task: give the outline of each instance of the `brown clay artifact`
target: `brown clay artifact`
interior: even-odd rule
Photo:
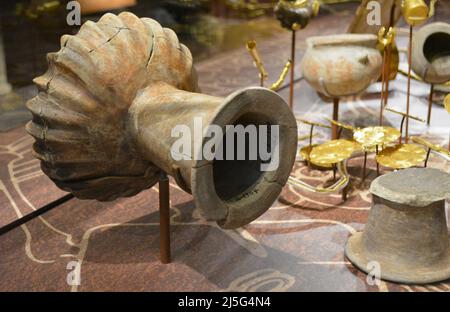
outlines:
[[[378,39],[377,35],[367,34],[342,34],[340,35],[335,35],[311,37],[306,40],[307,45],[307,49],[302,61],[301,65],[303,76],[308,83],[317,91],[333,99],[333,108],[332,119],[338,121],[339,117],[339,97],[358,94],[364,91],[369,85],[377,80],[381,73],[382,57],[377,47]],[[332,124],[332,139],[338,139],[338,134],[337,125]]]
[[[431,23],[424,26],[414,33],[412,47],[412,70],[426,82],[434,84],[444,83],[450,80],[450,24],[442,22],[437,22],[435,23]]]
[[[379,177],[372,182],[370,189],[373,197],[368,222],[363,232],[359,232],[350,237],[346,245],[345,254],[353,264],[361,270],[367,273],[371,271],[371,262],[376,261],[380,266],[381,279],[402,283],[415,284],[422,284],[436,282],[450,278],[450,245],[445,214],[445,200],[450,197],[450,175],[440,170],[429,168],[411,168],[393,172]]]
[[[376,35],[366,34],[342,34],[326,36],[311,37],[306,40],[307,45],[307,49],[302,61],[302,71],[305,78],[310,85],[319,92],[325,95],[333,98],[361,93],[363,91],[380,76],[382,61],[381,55],[377,48],[378,39]]]
[[[139,18],[130,13],[122,13],[118,16],[107,13],[96,23],[86,22],[75,36],[64,35],[61,40],[61,51],[48,54],[49,70],[34,80],[40,93],[26,104],[33,114],[33,119],[27,126],[27,130],[36,140],[34,147],[36,157],[40,159],[42,169],[61,189],[71,192],[79,198],[107,201],[126,196],[132,196],[156,183],[162,170],[173,176],[181,188],[192,193],[196,204],[205,218],[217,221],[223,228],[235,228],[249,223],[266,211],[277,197],[288,178],[295,159],[297,143],[297,128],[295,118],[284,101],[275,92],[262,88],[249,88],[237,91],[224,99],[200,94],[190,51],[178,41],[176,34],[150,18]],[[185,125],[194,133],[193,122],[194,117],[202,117],[202,126],[200,138],[192,136],[193,156],[209,141],[204,132],[208,125],[215,124],[221,127],[230,124],[279,125],[279,154],[281,158],[278,168],[272,171],[260,171],[261,160],[185,160],[175,161],[171,155],[171,148],[177,137],[172,137],[171,132],[175,125]]]

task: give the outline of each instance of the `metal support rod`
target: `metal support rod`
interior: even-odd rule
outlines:
[[[311,152],[312,148],[312,140],[313,136],[314,124],[311,124],[310,130],[309,141],[308,159],[307,161],[305,158],[305,162],[309,169],[311,169],[311,162],[309,160],[309,156]]]
[[[376,168],[377,176],[379,176],[379,164],[376,160]],[[377,144],[376,146],[376,154],[377,156],[379,152],[379,148]]]
[[[393,1],[390,12],[389,25],[389,27],[393,27],[394,26],[395,14],[396,7],[396,3],[397,2]]]
[[[404,114],[401,120],[400,127],[399,145],[400,144],[402,143],[403,128],[404,122],[406,118],[406,117]]]
[[[169,180],[167,175],[165,172],[161,172],[159,180],[159,200],[160,222],[160,259],[163,264],[171,263],[170,246],[170,207],[169,200],[170,196],[169,191]]]
[[[381,86],[380,103],[379,122],[379,126],[382,126],[383,122],[383,114],[385,97],[386,73],[387,53],[386,46],[383,51],[383,61],[381,79]]]
[[[424,166],[426,169],[427,165],[429,158],[431,150],[431,148],[428,148],[426,156],[424,163]]]
[[[69,193],[58,199],[47,204],[20,218],[10,223],[0,227],[0,236],[28,222],[55,208],[70,200],[74,198],[74,195]]]
[[[342,134],[342,132],[344,128],[343,127],[339,127],[337,138],[337,139],[341,139],[340,138]]]
[[[386,79],[384,97],[384,107],[387,107],[388,103],[389,93],[390,73],[391,68],[390,67],[391,63],[392,47],[392,43],[387,46],[387,55],[386,60],[387,64]]]
[[[386,62],[387,62],[386,83],[386,91],[384,95],[384,107],[387,107],[388,104],[389,92],[390,72],[391,66],[392,46],[394,42],[394,40],[392,43],[388,44],[387,49],[387,57]],[[395,13],[396,7],[396,3],[397,2],[393,1],[390,12],[389,25],[388,29],[392,27],[394,27]]]
[[[432,108],[433,100],[434,84],[431,84],[430,87],[430,91],[428,101],[428,110],[427,119],[427,123],[428,127],[430,125],[431,117],[431,112]]]
[[[312,123],[310,129],[309,142],[309,146],[311,150],[312,147],[312,142],[313,134],[314,126]]]
[[[342,194],[342,200],[345,201],[347,200],[348,190],[350,183],[350,179],[348,183],[343,189]]]
[[[409,35],[409,39],[408,60],[408,70],[407,91],[407,99],[406,110],[406,114],[409,115],[410,111],[410,97],[411,77],[411,72],[412,52],[412,40],[413,26],[410,26]],[[405,139],[405,143],[408,143],[409,137],[409,118],[410,117],[406,116],[406,120]]]
[[[365,151],[364,154],[364,161],[363,168],[362,183],[364,183],[366,177],[366,173],[367,157],[367,151]]]
[[[292,29],[292,34],[291,53],[291,63],[290,82],[290,90],[289,103],[289,107],[293,110],[294,87],[294,81],[295,67],[295,63],[296,35],[296,31]]]
[[[395,41],[393,39],[392,42],[387,45],[386,67],[386,84],[385,86],[386,90],[384,93],[384,107],[387,107],[389,98],[389,82],[391,74],[391,65],[392,49],[392,45],[393,45]],[[389,28],[394,27],[395,13],[395,1],[392,1],[391,11],[389,15],[389,25],[388,30]]]
[[[336,121],[340,120],[339,119],[338,117],[339,113],[339,98],[333,98],[333,112],[332,119]],[[334,122],[331,126],[332,126],[332,139],[337,139],[338,137],[338,124],[337,126]]]

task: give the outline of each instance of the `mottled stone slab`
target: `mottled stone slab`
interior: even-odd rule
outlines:
[[[384,175],[379,177],[373,181],[370,187],[370,192],[384,199],[400,204],[418,207],[423,207],[437,201],[446,199],[450,197],[450,174],[440,170],[432,168],[409,168]]]

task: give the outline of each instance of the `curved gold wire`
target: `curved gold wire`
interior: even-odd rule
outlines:
[[[273,91],[277,91],[280,87],[281,85],[284,81],[292,65],[292,61],[289,60],[285,65],[277,81],[272,84],[270,88]]]
[[[331,126],[329,126],[329,125],[318,122],[311,121],[307,120],[297,117],[295,117],[297,121],[299,121],[305,124],[327,128],[331,128]]]
[[[319,187],[315,187],[309,184],[294,177],[290,176],[288,179],[288,184],[309,191],[317,193],[334,193],[339,191],[343,189],[348,185],[350,178],[346,168],[346,160],[337,164],[337,170],[340,176],[339,180],[329,187],[325,188]]]
[[[261,87],[264,81],[268,78],[268,73],[257,50],[256,45],[257,45],[255,40],[250,40],[246,42],[246,47],[252,58],[256,67],[257,67],[261,81]],[[278,79],[271,85],[269,89],[273,91],[277,91],[281,86],[290,70],[292,64],[292,60],[288,60],[284,66],[282,71]]]
[[[437,1],[438,0],[431,0],[429,6],[429,11],[428,18],[433,17],[435,14],[435,5]]]
[[[256,41],[252,40],[250,40],[246,42],[246,47],[252,57],[253,61],[259,72],[261,80],[265,80],[268,78],[268,74],[256,48]]]
[[[330,121],[332,123],[340,127],[348,130],[353,131],[357,130],[358,129],[348,124],[334,120],[330,118],[326,117],[326,119]]]
[[[403,112],[398,111],[394,109],[386,107],[385,110],[389,111],[396,114],[413,119],[417,121],[423,122],[427,122],[425,120],[419,117],[413,115],[409,115]]]
[[[378,41],[381,46],[382,50],[383,49],[392,43],[395,37],[395,31],[393,27],[389,27],[389,28],[386,32],[386,28],[383,26],[382,26],[379,31],[378,34]]]
[[[410,137],[412,141],[418,144],[420,144],[430,149],[436,153],[437,154],[444,157],[445,159],[450,160],[450,151],[438,145],[434,144],[427,140],[420,137],[419,137],[414,136]]]
[[[420,76],[413,72],[411,72],[411,78],[418,81],[424,82],[424,81]],[[405,76],[409,75],[408,74],[405,70],[399,68],[398,71],[401,74]],[[448,87],[449,85],[450,87],[450,81],[448,81],[446,82],[441,84],[437,84],[435,85],[440,85]]]

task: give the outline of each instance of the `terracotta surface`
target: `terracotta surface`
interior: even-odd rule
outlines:
[[[366,275],[353,267],[344,256],[344,246],[349,235],[364,228],[371,200],[367,190],[370,182],[375,176],[375,163],[371,154],[368,163],[370,175],[364,185],[360,186],[362,156],[351,160],[349,170],[352,180],[348,201],[343,204],[340,194],[328,196],[308,193],[286,186],[278,200],[269,211],[248,226],[238,230],[222,230],[216,224],[202,221],[194,207],[192,197],[181,190],[171,180],[172,250],[173,263],[163,266],[159,261],[159,231],[157,206],[158,196],[157,189],[149,189],[132,198],[120,199],[110,203],[91,201],[72,200],[21,227],[0,236],[0,290],[104,291],[121,290],[127,291],[252,290],[304,291],[450,291],[450,282],[421,286],[408,286],[382,282],[379,286],[366,284]],[[224,96],[237,88],[259,84],[257,70],[252,66],[250,57],[244,48],[225,54],[196,65],[202,91],[213,95]],[[377,120],[379,98],[375,95],[346,98],[343,107],[346,111],[341,120],[357,125]],[[320,100],[312,89],[303,81],[296,84],[295,110],[305,118],[319,119],[328,115],[331,105]],[[289,44],[290,34],[286,32],[269,41],[257,45],[273,80],[289,56],[289,49],[279,49]],[[298,32],[298,57],[304,53],[304,36],[344,32],[352,17],[350,14],[326,19],[314,18],[306,29]],[[19,183],[18,187],[35,206],[59,196],[57,188],[41,173],[37,172],[38,176]],[[15,205],[25,214],[32,209],[16,195],[9,197],[0,191],[0,219],[5,223],[16,218]],[[17,146],[30,154],[31,140],[23,142],[26,135],[22,128],[1,135],[2,153],[7,145]],[[311,171],[299,162],[292,173],[314,185],[332,178],[332,172]],[[81,286],[67,285],[68,263],[74,260],[81,260]],[[450,171],[449,163],[432,154],[428,166]],[[8,160],[1,154],[2,184],[9,183]],[[318,143],[329,137],[329,130],[317,131],[314,142]],[[441,137],[431,136],[435,143],[448,143],[448,127]],[[300,134],[308,134],[309,128],[301,125]],[[288,90],[282,89],[279,93],[287,100]],[[416,98],[414,107],[424,105]],[[386,122],[398,122],[394,118]]]
[[[428,24],[414,32],[412,46],[412,70],[416,73],[425,81],[429,83],[444,83],[450,80],[450,24],[441,22]]]
[[[0,226],[3,226],[32,211],[35,207],[40,207],[66,194],[58,188],[39,169],[39,162],[32,157],[32,149],[33,139],[25,133],[25,128],[21,126],[0,135],[1,155],[0,170],[2,170],[1,180],[10,194],[16,192],[8,181],[15,179],[10,168],[24,161],[23,173],[32,173],[27,180],[22,180],[17,183],[21,189],[30,189],[27,197],[31,204],[18,202],[20,195],[10,195],[16,202],[11,207],[7,196],[1,196],[0,213]],[[196,65],[200,88],[202,92],[217,96],[225,96],[239,88],[258,85],[259,81],[257,69],[253,65],[251,59],[244,47],[234,51],[221,54],[207,61],[202,62]],[[286,31],[258,45],[258,49],[263,57],[265,65],[269,73],[268,85],[275,81],[278,74],[290,56],[288,49],[278,49],[282,46],[290,43],[290,33]],[[311,25],[304,30],[298,32],[297,41],[298,50],[296,57],[300,58],[305,49],[304,39],[308,36],[322,34],[328,34],[345,31],[346,24],[351,20],[352,12],[348,11],[344,16],[318,18],[311,21]],[[295,77],[301,76],[298,69]],[[21,211],[16,213],[15,206]],[[223,64],[228,64],[224,69]],[[283,90],[279,92],[284,95]]]
[[[338,34],[340,35],[319,36],[311,37],[306,40],[307,48],[301,64],[302,72],[306,80],[319,92],[329,97],[336,98],[361,93],[380,76],[382,61],[381,55],[376,47],[378,40],[375,35],[365,34]]]
[[[140,19],[133,14],[125,12],[118,15],[108,13],[103,15],[98,22],[85,22],[76,35],[65,35],[61,37],[61,47],[59,51],[48,54],[49,69],[42,75],[32,80],[39,91],[38,95],[26,103],[33,116],[32,121],[27,124],[26,131],[36,139],[33,149],[37,158],[41,161],[42,170],[62,189],[73,193],[76,197],[84,199],[112,200],[124,196],[132,196],[156,183],[159,169],[152,164],[152,160],[143,158],[136,145],[136,138],[131,134],[128,119],[131,105],[139,92],[161,81],[189,91],[195,91],[197,87],[196,82],[192,77],[192,58],[188,49],[180,43],[172,30],[163,28],[153,19]]]
[[[205,219],[216,221],[224,228],[236,228],[246,225],[258,217],[270,207],[287,181],[295,159],[297,143],[297,125],[293,113],[277,93],[258,87],[237,90],[224,99],[199,93],[192,56],[188,48],[180,43],[173,30],[163,27],[155,20],[125,12],[118,15],[107,13],[96,22],[85,22],[75,36],[66,35],[62,37],[60,51],[48,54],[49,68],[45,74],[33,79],[40,93],[26,104],[34,116],[25,129],[36,140],[33,149],[42,169],[58,187],[74,194],[76,198],[109,201],[122,197],[131,197],[155,184],[162,170],[173,177],[181,188],[193,195],[197,206]],[[210,124],[222,129],[231,124],[244,126],[277,125],[279,133],[277,137],[278,155],[274,158],[274,149],[270,150],[271,161],[283,154],[283,161],[275,164],[276,168],[265,171],[260,170],[261,159],[250,160],[248,156],[242,161],[225,159],[225,161],[207,160],[202,153],[208,142],[221,142],[223,133],[206,134]],[[176,127],[189,127],[189,150],[174,148],[181,137],[173,134]],[[271,138],[259,149],[267,150]],[[247,139],[242,148],[248,150],[250,144]],[[179,153],[180,160],[173,153]]]
[[[376,264],[379,269],[379,275],[384,280],[410,284],[427,284],[448,280],[450,276],[450,246],[445,209],[445,200],[450,197],[450,174],[433,168],[410,168],[386,174],[377,178],[372,182],[369,190],[372,194],[372,205],[367,223],[363,232],[359,232],[352,235],[346,244],[345,253],[352,263],[365,272],[370,274]]]

